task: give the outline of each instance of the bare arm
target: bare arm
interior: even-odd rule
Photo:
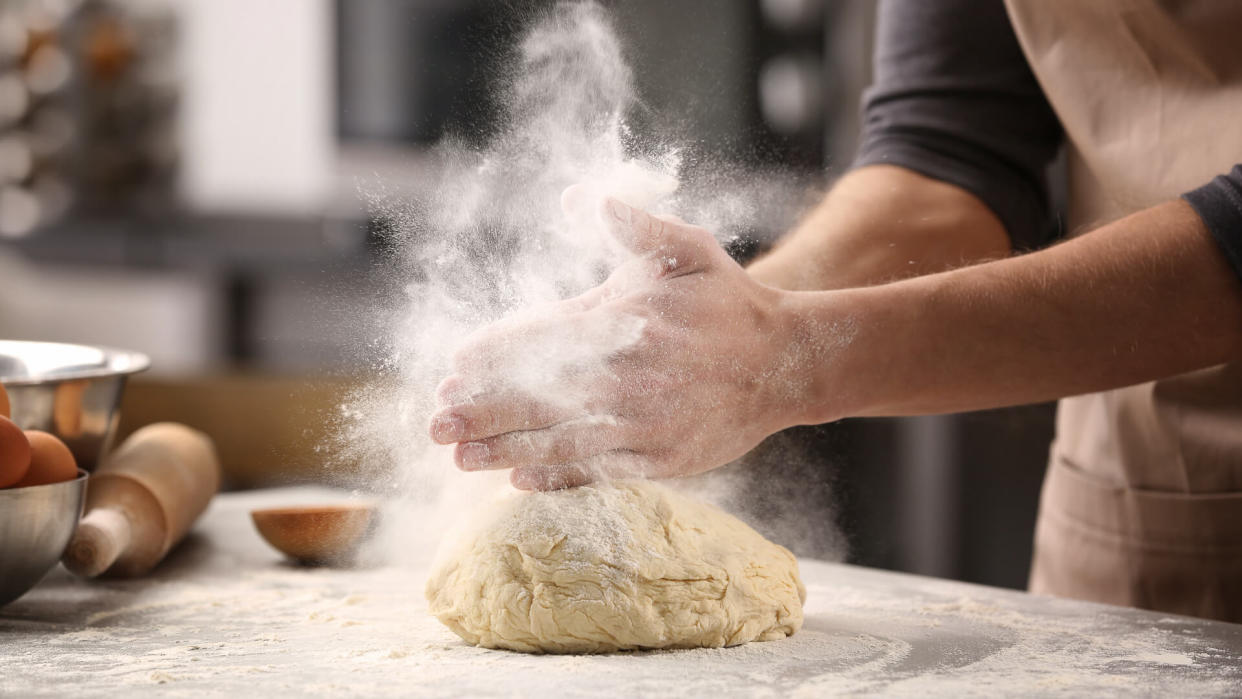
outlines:
[[[889,415],[960,411],[1032,402],[1124,386],[1242,358],[1242,285],[1199,217],[1184,201],[1177,200],[1140,212],[1044,251],[867,289],[793,294],[786,298],[792,320],[801,333],[834,324],[855,331],[847,349],[820,362],[807,404],[816,407],[798,421],[815,422],[847,415]]]
[[[894,415],[976,409],[1029,402],[1121,386],[1217,364],[1242,356],[1242,286],[1200,218],[1183,200],[1159,205],[1047,250],[885,284],[828,291],[787,291],[761,284],[730,260],[703,229],[646,215],[613,200],[601,213],[616,235],[638,255],[601,288],[540,319],[486,331],[458,354],[455,373],[441,385],[442,407],[430,425],[433,439],[456,444],[458,465],[467,470],[513,468],[512,481],[523,489],[560,487],[613,475],[671,476],[699,472],[736,458],[773,432],[795,424],[821,423],[852,415]],[[602,366],[548,376],[538,390],[514,385],[503,359],[530,356],[521,347],[537,348],[614,329],[642,327],[632,343],[605,358]],[[566,405],[547,396],[586,396],[582,405]]]
[[[772,251],[749,266],[750,275],[764,284],[790,290],[826,290],[871,285],[950,269],[983,260],[1005,257],[1009,252],[1009,239],[999,219],[978,198],[960,188],[896,166],[878,165],[860,168],[845,175],[814,210]]]

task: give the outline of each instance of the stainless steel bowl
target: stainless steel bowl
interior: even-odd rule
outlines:
[[[77,479],[52,484],[0,490],[0,607],[15,600],[40,581],[59,561],[82,514],[88,476],[86,471],[79,469]]]
[[[56,343],[0,340],[0,382],[8,392],[12,407],[12,419],[20,428],[47,431],[59,437],[71,450],[79,467],[91,472],[110,447],[119,419],[118,407],[127,376],[149,368],[149,358],[139,353],[91,346]]]

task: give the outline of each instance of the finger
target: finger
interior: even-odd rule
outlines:
[[[588,311],[610,299],[615,293],[606,283],[592,288],[579,295],[562,301],[557,304],[556,310],[566,315]]]
[[[641,256],[658,258],[661,263],[661,273],[665,275],[674,272],[691,271],[706,261],[706,251],[713,247],[718,247],[710,234],[701,229],[683,224],[670,218],[653,216],[640,209],[632,207],[612,197],[605,197],[599,214],[610,232],[620,243],[632,252]]]
[[[571,464],[535,465],[517,467],[510,472],[510,483],[520,490],[554,490],[578,486],[594,482],[627,478],[636,478],[657,473],[655,465],[646,457],[631,451],[623,450],[613,450]]]
[[[562,193],[560,201],[563,214],[570,222],[586,227],[594,223],[593,215],[599,207],[602,197],[600,191],[594,191],[586,185],[577,183],[567,187]],[[655,214],[654,216],[662,220],[683,225],[687,225],[685,220],[674,214]]]
[[[443,379],[437,387],[435,392],[437,407],[443,407],[472,402],[473,396],[467,387],[464,380],[460,375],[454,374]]]
[[[669,222],[652,216],[645,211],[628,205],[613,197],[604,197],[601,203],[600,216],[609,230],[626,248],[639,255],[649,255],[663,253],[670,244],[667,239]]]
[[[464,387],[459,392],[476,400],[479,394],[524,393],[528,395],[549,396],[563,402],[588,400],[596,394],[594,384],[614,379],[609,362],[642,339],[647,319],[638,313],[622,308],[601,305],[591,310],[538,321],[522,328],[486,336],[461,348],[453,358],[454,371],[461,376]]]
[[[556,490],[580,486],[600,480],[588,470],[578,466],[558,465],[550,466],[536,466],[515,468],[510,475],[510,482],[516,489],[531,491],[545,491]]]
[[[580,417],[586,412],[583,408],[557,404],[544,400],[539,400],[526,393],[507,393],[503,394],[487,394],[476,396],[473,402],[456,404],[439,409],[430,420],[429,433],[434,442],[441,444],[482,440],[509,432],[541,429]]]
[[[597,307],[611,298],[616,293],[600,284],[574,297],[520,310],[475,329],[458,342],[452,354],[452,365],[458,369],[485,366],[495,362],[499,356],[510,356],[521,348],[544,344],[549,336],[575,335],[579,324],[588,321],[584,313]]]
[[[452,364],[457,373],[476,374],[489,371],[501,374],[519,369],[532,367],[528,360],[531,352],[563,345],[584,334],[582,326],[593,319],[581,312],[551,312],[543,315],[525,314],[520,318],[506,318],[477,330],[463,340],[453,353]],[[571,310],[572,304],[564,309]]]
[[[617,420],[609,416],[592,416],[560,423],[543,429],[512,432],[483,440],[458,443],[454,456],[458,467],[465,471],[493,470],[539,464],[563,464],[583,460],[620,447],[625,437]]]

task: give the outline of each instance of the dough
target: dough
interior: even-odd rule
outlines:
[[[787,549],[770,542],[735,517],[649,481],[620,481],[546,493],[518,494],[506,500],[435,569],[425,588],[431,612],[466,641],[479,646],[530,652],[591,653],[618,650],[733,646],[756,640],[775,640],[791,635],[801,627],[805,590],[798,573],[796,559]]]

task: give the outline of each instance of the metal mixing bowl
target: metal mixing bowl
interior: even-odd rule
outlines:
[[[0,340],[0,382],[7,391],[11,401],[13,421],[21,428],[47,431],[59,437],[71,450],[79,467],[91,472],[110,447],[119,420],[118,405],[128,375],[148,369],[150,361],[141,353],[90,346],[56,343]]]
[[[52,484],[0,490],[0,607],[17,599],[42,579],[59,561],[75,529],[83,509],[88,473],[80,468],[76,479]]]

